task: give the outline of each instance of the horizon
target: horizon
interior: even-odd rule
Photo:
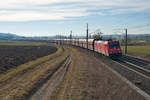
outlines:
[[[65,35],[69,35],[71,30],[73,31],[73,35],[81,35],[81,36],[85,35],[86,31],[86,23],[90,24],[89,25],[89,33],[96,31],[98,29],[105,34],[109,35],[110,34],[119,34],[124,33],[124,29],[127,28],[128,30],[128,34],[150,34],[150,1],[148,0],[142,0],[144,1],[138,0],[108,0],[110,1],[102,0],[86,0],[88,1],[80,0],[56,0],[52,1],[46,0],[37,0],[39,1],[31,0],[16,0],[8,1],[10,0],[6,0],[0,3],[0,33],[13,33],[17,35],[24,36],[46,36]]]
[[[25,36],[19,35],[12,33],[4,33],[0,32],[0,34],[4,34],[17,35],[15,36],[30,38],[28,37],[37,38],[35,37],[40,38],[41,37],[42,38],[47,37],[45,38],[50,38],[59,36],[66,37],[70,37],[70,35],[56,35],[58,34],[54,35],[40,36]],[[125,35],[125,33],[123,34],[117,34],[113,33],[115,34],[102,34],[102,36],[108,36],[121,35],[121,36]],[[77,37],[81,38],[82,37],[86,37],[86,33],[85,35],[72,35],[72,37],[75,37],[73,38]],[[138,34],[127,34],[129,35],[133,35],[131,36],[135,35],[137,36],[140,35],[150,35],[150,34],[142,34],[138,33],[140,34],[136,33]],[[90,35],[89,36],[90,38]],[[92,36],[92,35],[91,34],[91,36]]]

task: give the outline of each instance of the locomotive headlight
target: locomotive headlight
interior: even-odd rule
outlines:
[[[120,48],[116,49],[119,51],[120,51]]]
[[[110,49],[110,53],[112,53],[112,51],[114,50]]]

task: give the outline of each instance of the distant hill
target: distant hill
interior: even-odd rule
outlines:
[[[29,37],[20,36],[15,34],[9,33],[0,33],[0,40],[16,40],[20,39],[18,40],[23,39],[23,40],[26,39],[51,39],[60,38],[65,39],[63,38],[67,39],[65,38],[70,38],[70,36],[65,36],[61,35],[60,37],[60,35],[52,36],[43,36]],[[150,34],[128,34],[128,38],[134,39],[137,38],[150,38]],[[109,38],[113,39],[120,38],[124,38],[125,36],[125,34],[119,35],[120,34],[115,34],[107,35],[105,34],[101,36],[105,39],[111,39]],[[72,38],[82,38],[82,39],[87,37],[85,36],[81,35],[83,36],[72,36]],[[89,38],[92,38],[92,36],[89,36]]]
[[[128,34],[128,38],[133,38],[131,39],[138,38],[150,38],[150,34]],[[115,34],[111,34],[113,35],[102,35],[104,39],[105,38],[113,38],[111,39],[118,38],[124,38],[125,36],[125,34],[121,35]]]
[[[11,40],[20,38],[22,37],[11,33],[0,33],[0,40]]]
[[[112,39],[119,38],[124,38],[125,36],[125,34],[119,35],[121,34],[111,34],[109,35],[103,34],[102,37],[107,39],[112,38]],[[132,39],[137,38],[150,38],[150,34],[128,34],[128,38],[134,38]],[[70,38],[70,36],[65,36],[61,35],[63,36],[57,35],[56,36],[46,37],[49,38]],[[86,38],[86,34],[85,36],[81,35],[83,36],[72,36],[72,38]],[[91,38],[93,37],[89,35],[89,38]],[[43,38],[45,38],[44,36]],[[42,37],[41,36],[41,38],[42,38]]]

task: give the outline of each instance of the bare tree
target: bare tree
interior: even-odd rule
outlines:
[[[94,32],[93,37],[94,39],[98,40],[102,40],[102,34],[103,34],[100,29],[98,29]]]

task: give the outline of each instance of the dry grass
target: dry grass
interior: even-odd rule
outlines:
[[[127,52],[128,54],[133,56],[138,57],[144,58],[148,60],[150,59],[150,45],[145,45],[147,46],[128,46]],[[122,51],[124,52],[124,47],[122,47]]]
[[[86,81],[85,80],[87,76],[84,76],[84,73],[86,73],[86,71],[83,66],[85,66],[84,63],[84,59],[81,53],[77,50],[73,48],[71,48],[71,50],[73,53],[73,55],[71,67],[68,72],[64,80],[59,86],[55,92],[53,94],[51,98],[51,100],[88,100],[88,96],[86,96],[87,94],[85,93],[88,93],[84,90],[85,88]]]
[[[18,68],[6,73],[5,74],[0,76],[1,82],[3,82],[12,78],[17,77],[16,80],[13,81],[9,83],[7,83],[6,87],[1,89],[0,92],[0,98],[2,98],[2,100],[26,100],[26,98],[34,89],[39,88],[37,87],[45,81],[50,75],[51,74],[59,67],[61,63],[63,63],[68,56],[69,52],[65,49],[64,53],[62,49],[59,49],[56,53],[30,62],[19,67]]]
[[[92,56],[88,53],[87,52],[82,50],[83,49],[76,49],[72,48],[73,55],[72,62],[71,66],[65,78],[62,83],[61,83],[53,94],[50,100],[144,100],[142,96],[137,93],[133,90],[125,83],[120,79],[113,73],[109,70],[107,68],[100,60]]]

